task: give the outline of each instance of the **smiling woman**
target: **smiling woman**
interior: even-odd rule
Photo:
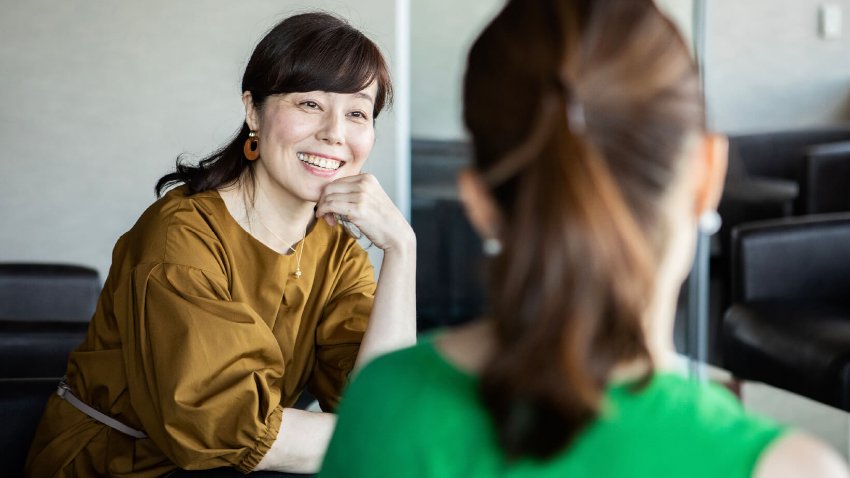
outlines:
[[[61,393],[50,399],[28,457],[27,476],[161,476],[182,469],[233,468],[242,472],[257,470],[312,472],[317,469],[335,423],[333,411],[352,372],[380,353],[415,342],[415,240],[412,230],[372,175],[360,173],[375,141],[374,120],[392,98],[386,63],[375,44],[342,20],[327,14],[310,13],[288,17],[259,42],[246,68],[241,87],[246,119],[233,140],[195,165],[178,162],[176,171],[161,178],[155,188],[160,197],[115,245],[112,266],[84,343],[71,355]],[[385,253],[378,284],[365,252],[336,220],[343,216]],[[325,413],[311,413],[291,408],[305,389],[315,395]]]
[[[336,93],[321,91],[291,93],[268,98],[260,111],[254,107],[251,92],[245,92],[243,98],[247,113],[246,123],[258,136],[260,159],[254,170],[258,181],[275,184],[288,193],[287,201],[318,201],[327,183],[335,178],[358,174],[370,152],[375,138],[373,123],[370,119],[374,106],[373,98],[378,87],[375,81],[357,94]]]

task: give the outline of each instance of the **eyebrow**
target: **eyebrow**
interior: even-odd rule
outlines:
[[[369,94],[361,92],[355,93],[355,97],[366,99],[370,101],[374,104],[375,101],[374,100]]]

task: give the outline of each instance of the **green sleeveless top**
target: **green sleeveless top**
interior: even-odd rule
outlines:
[[[524,459],[507,463],[496,441],[493,426],[477,395],[477,378],[448,363],[434,347],[432,339],[424,339],[416,346],[378,358],[361,372],[343,396],[338,423],[319,477],[459,477],[593,477],[750,477],[762,451],[784,431],[778,424],[749,415],[730,392],[720,386],[699,384],[672,373],[656,373],[646,387],[636,392],[626,384],[613,385],[608,389],[602,414],[581,433],[573,444],[551,460]]]

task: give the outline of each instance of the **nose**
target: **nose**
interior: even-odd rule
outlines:
[[[328,144],[335,145],[341,145],[345,143],[345,133],[344,118],[342,118],[340,114],[333,112],[329,112],[325,117],[317,133],[318,139]]]

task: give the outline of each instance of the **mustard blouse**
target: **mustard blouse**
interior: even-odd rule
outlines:
[[[320,219],[304,239],[300,278],[294,278],[295,255],[281,255],[256,240],[233,219],[216,190],[188,196],[181,186],[154,203],[115,245],[112,265],[86,338],[69,359],[66,382],[82,401],[131,427],[145,431],[149,438],[136,440],[90,418],[55,395],[50,398],[28,456],[27,476],[162,476],[179,468],[198,469],[231,466],[246,472],[254,468],[277,437],[284,408],[292,405],[305,388],[316,396],[324,410],[334,410],[355,360],[372,305],[375,286],[373,269],[364,250],[339,226],[332,228]]]

